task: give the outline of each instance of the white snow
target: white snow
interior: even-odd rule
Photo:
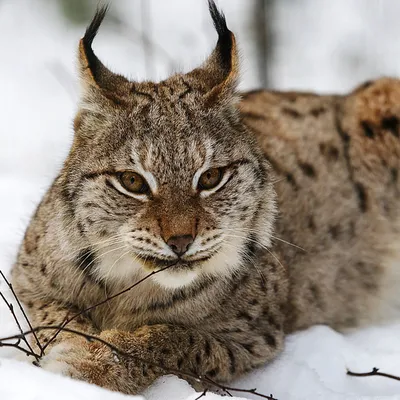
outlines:
[[[72,138],[72,121],[77,93],[74,72],[76,45],[84,27],[72,27],[60,18],[54,2],[3,0],[0,4],[0,116],[0,269],[8,274],[30,216],[45,190],[58,171]],[[276,23],[279,35],[279,47],[275,54],[271,75],[275,87],[335,91],[347,90],[362,80],[384,74],[399,75],[400,56],[396,38],[399,32],[398,16],[400,11],[400,2],[370,0],[367,8],[362,0],[337,0],[333,1],[305,0],[301,2],[281,2],[276,11]],[[380,377],[353,378],[346,375],[346,368],[364,372],[376,367],[387,373],[400,375],[400,323],[368,328],[346,334],[341,334],[320,325],[287,337],[285,352],[274,362],[233,383],[232,386],[250,389],[256,387],[261,393],[272,394],[281,400],[318,399],[400,399],[400,383]],[[203,3],[199,0],[160,1],[151,3],[153,39],[168,52],[170,58],[188,69],[201,61],[214,44],[216,38]],[[0,400],[95,399],[121,399],[125,396],[46,372],[34,366],[15,360],[16,353],[4,348],[0,350]],[[147,76],[144,66],[142,50],[136,38],[125,31],[117,31],[105,26],[94,46],[100,57],[115,70],[139,78],[164,77],[172,71],[164,55],[157,53],[154,66]],[[245,0],[225,0],[220,2],[226,11],[229,26],[238,32],[244,58],[249,55],[245,65],[243,87],[256,87],[254,47],[246,27],[249,22],[245,10],[255,3]],[[146,400],[193,400],[199,395],[185,382],[175,377],[163,377],[144,393]],[[123,0],[113,5],[123,21],[140,27],[140,16],[136,13],[138,2]],[[0,337],[15,333],[17,329],[6,307],[0,301]],[[209,393],[205,399],[218,399],[219,395]],[[355,55],[351,64],[345,52]],[[237,398],[251,396],[234,392]],[[8,292],[1,281],[0,290]]]

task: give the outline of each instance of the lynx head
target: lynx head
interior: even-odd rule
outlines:
[[[214,51],[201,66],[186,74],[178,74],[158,83],[148,82],[136,83],[112,72],[102,64],[92,50],[92,42],[106,13],[106,8],[99,9],[79,45],[79,62],[83,92],[79,109],[74,125],[75,133],[74,142],[62,174],[64,195],[67,199],[76,231],[80,232],[80,243],[85,242],[98,261],[91,266],[91,273],[104,280],[112,282],[125,282],[141,272],[169,268],[153,277],[161,286],[172,288],[185,286],[207,277],[227,277],[251,261],[252,253],[257,246],[269,246],[274,214],[274,193],[268,166],[254,140],[242,123],[237,106],[239,99],[236,89],[238,74],[238,58],[234,35],[228,30],[224,16],[210,0],[209,7],[219,38]]]

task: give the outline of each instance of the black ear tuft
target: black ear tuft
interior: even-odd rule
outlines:
[[[105,17],[105,16],[108,11],[109,5],[104,5],[97,9],[94,17],[89,26],[87,27],[83,40],[85,47],[89,48],[92,44],[94,39],[98,32],[98,30]]]
[[[213,20],[213,23],[219,37],[217,46],[219,49],[220,54],[222,63],[229,68],[231,67],[232,58],[233,36],[231,32],[228,28],[226,22],[225,15],[217,7],[214,0],[208,0],[209,8],[210,13]]]
[[[214,1],[215,0],[208,0],[209,8],[210,13],[213,20],[214,26],[220,38],[221,37],[230,33],[229,29],[227,27],[225,16],[217,7]]]
[[[92,96],[100,90],[102,95],[116,104],[121,104],[122,98],[126,95],[129,82],[126,78],[121,75],[114,73],[104,66],[95,54],[92,48],[92,44],[104,19],[109,7],[108,5],[104,5],[98,8],[90,24],[87,28],[83,37],[79,43],[79,48],[78,57],[80,69],[82,86],[84,89],[84,95]]]
[[[98,67],[99,61],[97,57],[94,53],[92,49],[92,44],[94,39],[98,32],[100,26],[104,19],[110,5],[104,5],[99,7],[96,12],[94,17],[90,24],[86,29],[84,37],[82,38],[82,42],[88,64],[88,66],[91,70],[94,76],[96,76],[96,71]]]

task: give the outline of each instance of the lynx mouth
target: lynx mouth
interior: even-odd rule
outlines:
[[[136,256],[141,262],[146,267],[153,270],[157,270],[163,268],[167,268],[172,271],[172,270],[176,272],[181,271],[193,270],[195,267],[211,258],[211,256],[206,256],[202,258],[198,259],[194,261],[189,261],[181,259],[169,260],[162,259],[152,256],[142,257],[144,256]]]

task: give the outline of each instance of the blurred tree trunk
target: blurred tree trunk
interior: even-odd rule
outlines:
[[[271,62],[273,38],[272,29],[272,22],[274,3],[275,0],[257,0],[254,9],[254,16],[256,36],[255,34],[258,59],[258,66],[259,82],[262,87],[267,87],[270,85],[269,78],[269,63]]]

